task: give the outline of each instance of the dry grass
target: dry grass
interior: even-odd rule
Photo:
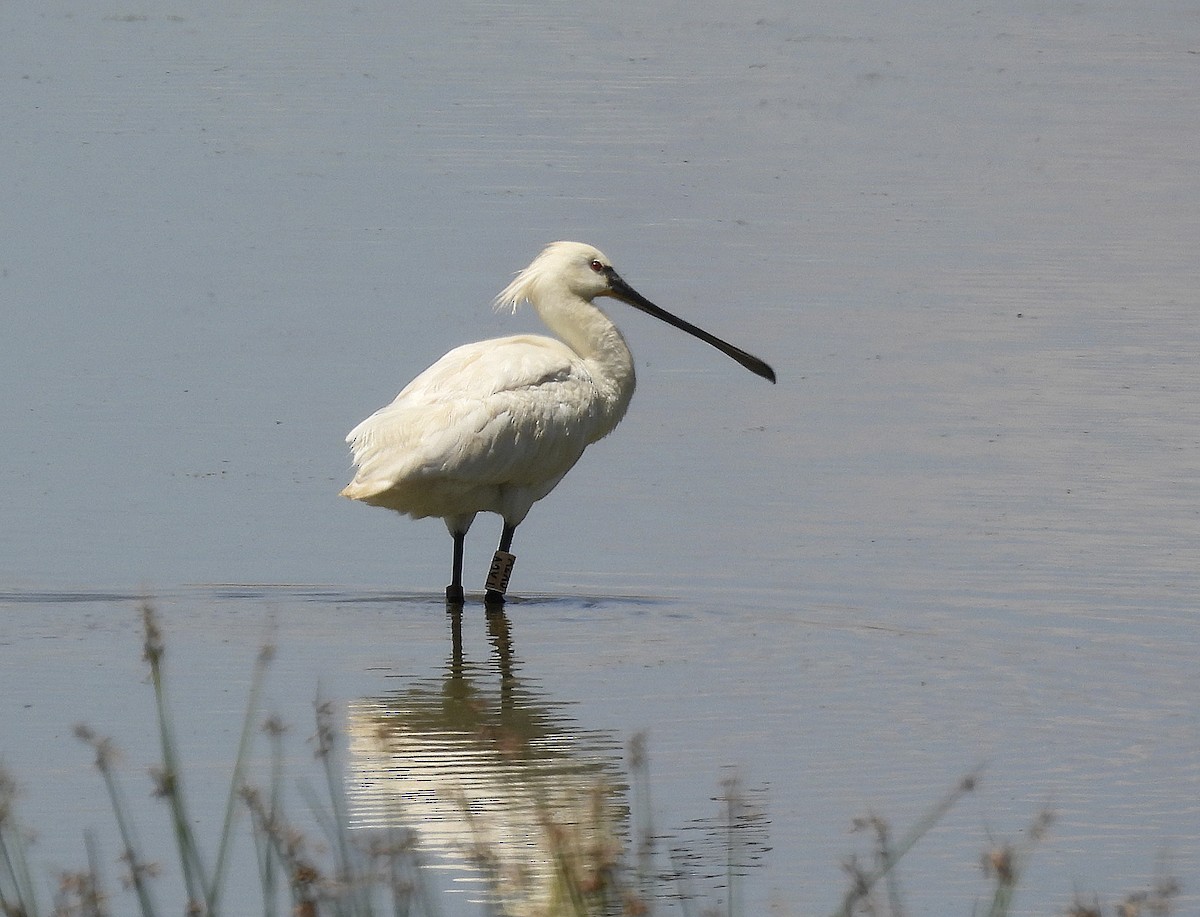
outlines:
[[[45,909],[26,855],[32,836],[16,814],[16,781],[0,767],[0,914],[4,917],[105,917],[124,913],[205,915],[246,914],[249,902],[227,903],[230,852],[238,807],[249,815],[264,917],[288,914],[303,917],[439,916],[438,899],[426,884],[415,831],[397,828],[377,832],[350,831],[336,751],[339,745],[330,703],[316,704],[315,754],[324,781],[321,794],[310,790],[308,820],[320,826],[317,837],[297,824],[284,809],[284,726],[276,716],[259,721],[258,699],[274,652],[265,647],[257,658],[237,754],[232,768],[220,833],[214,850],[202,850],[191,827],[184,775],[173,731],[164,670],[165,642],[152,605],[142,606],[144,652],[156,701],[161,763],[152,773],[156,796],[165,803],[174,835],[174,857],[186,898],[161,907],[157,881],[167,867],[145,853],[118,773],[116,744],[85,725],[76,726],[76,736],[90,747],[110,802],[121,847],[119,887],[109,889],[95,835],[85,831],[86,867],[61,874],[45,895],[52,903]],[[668,877],[656,872],[656,834],[651,818],[645,738],[637,735],[630,745],[633,837],[627,845],[609,818],[605,787],[595,787],[592,807],[595,825],[564,824],[546,809],[538,824],[552,844],[552,894],[539,917],[591,917],[597,915],[643,917],[668,900],[686,916],[738,915],[739,843],[735,830],[746,802],[736,780],[724,781],[719,799],[727,825],[725,902],[721,912],[689,891],[683,869]],[[898,838],[887,820],[871,815],[855,821],[854,827],[870,839],[870,851],[843,864],[849,880],[836,917],[903,917],[905,909],[897,872],[904,856],[962,797],[974,791],[980,776],[971,773]],[[1052,814],[1044,811],[1036,816],[1021,843],[993,843],[980,859],[990,898],[984,912],[991,917],[1009,915],[1026,864],[1052,825]],[[1070,917],[1162,917],[1170,914],[1180,883],[1164,877],[1106,910],[1094,897],[1090,902],[1078,895],[1065,912]],[[466,851],[495,888],[501,884],[496,852],[481,840]],[[267,742],[269,785],[253,786],[245,777],[256,740]],[[506,914],[497,893],[490,908],[496,915]]]

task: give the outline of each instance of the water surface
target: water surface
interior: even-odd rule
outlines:
[[[3,209],[0,443],[3,759],[23,780],[45,870],[79,863],[84,824],[107,825],[106,805],[70,726],[81,718],[125,741],[133,773],[153,758],[134,607],[148,593],[162,608],[198,791],[216,800],[239,724],[254,649],[274,620],[273,707],[304,724],[318,686],[350,723],[376,714],[393,722],[393,751],[413,737],[412,700],[467,681],[497,718],[517,709],[556,727],[531,734],[565,760],[626,786],[628,737],[648,733],[656,827],[675,840],[703,835],[731,765],[766,813],[768,847],[741,887],[746,912],[823,913],[839,898],[851,819],[869,809],[906,826],[982,760],[985,782],[914,851],[902,879],[912,913],[967,913],[983,889],[976,862],[991,838],[1019,836],[1043,805],[1059,815],[1027,872],[1018,910],[1045,914],[1084,888],[1110,900],[1145,883],[1160,860],[1183,880],[1193,909],[1200,867],[1200,677],[1196,615],[1200,545],[1197,288],[1200,15],[1187,3],[959,6],[932,1],[890,10],[855,6],[444,4],[419,16],[387,5],[225,5],[176,12],[59,2],[5,11],[0,71],[12,115],[0,158]],[[552,238],[593,241],[646,296],[772,362],[781,382],[772,388],[695,342],[613,304],[636,356],[640,390],[622,427],[591,452],[518,531],[507,662],[477,605],[467,607],[458,680],[443,606],[450,542],[438,522],[412,523],[335,498],[350,469],[343,434],[451,345],[537,325],[532,315],[492,315],[489,298]],[[481,518],[468,544],[468,568],[481,580],[500,525]],[[371,775],[377,795],[398,775],[390,764]]]

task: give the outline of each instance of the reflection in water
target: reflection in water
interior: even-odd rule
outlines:
[[[614,858],[614,844],[628,833],[628,808],[622,801],[621,744],[610,734],[584,730],[564,712],[565,704],[550,701],[519,680],[510,641],[508,620],[501,610],[488,613],[492,658],[487,665],[467,662],[462,653],[460,608],[451,610],[452,652],[442,677],[414,681],[406,688],[381,698],[357,701],[349,709],[351,819],[354,827],[406,827],[416,831],[426,866],[448,869],[458,890],[468,884],[474,896],[512,915],[547,913],[563,890],[558,879],[566,861],[581,882]]]
[[[737,898],[740,880],[749,874],[750,870],[762,864],[770,849],[765,787],[745,787],[734,771],[729,768],[729,776],[722,780],[720,795],[713,801],[720,804],[715,814],[694,819],[678,831],[668,833],[661,838],[667,842],[672,868],[667,878],[677,887],[680,900],[712,901],[714,897],[725,901],[727,913],[741,913]]]

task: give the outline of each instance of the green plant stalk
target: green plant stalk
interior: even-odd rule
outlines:
[[[694,914],[692,903],[696,898],[695,893],[687,876],[685,865],[680,861],[675,852],[671,852],[670,857],[674,870],[676,883],[678,887],[678,901],[685,917],[690,917]]]
[[[579,869],[587,865],[578,837],[556,825],[544,804],[538,803],[538,822],[543,833],[550,841],[555,877],[554,894],[551,912],[588,917],[590,900],[599,900],[602,904],[604,897],[603,883],[599,883],[594,891],[585,891],[579,883]],[[608,913],[604,906],[595,909],[595,913]]]
[[[890,913],[894,917],[902,917],[904,911],[897,872],[893,870],[887,873],[885,881]],[[880,820],[876,828],[878,842],[877,857],[879,863],[885,863],[893,860],[895,855],[891,849],[890,838],[890,831],[886,823]]]
[[[14,873],[14,869],[4,837],[4,833],[0,830],[0,864],[3,864],[4,871],[0,878],[0,911],[7,913],[20,913],[24,907],[18,881]],[[13,887],[10,895],[6,890],[9,886]]]
[[[978,778],[978,772],[974,771],[966,777],[909,830],[889,857],[863,879],[862,888],[869,890],[881,879],[888,875],[901,858],[965,795],[975,788]],[[836,917],[852,917],[853,908],[861,898],[859,887],[855,886],[846,893],[841,907],[834,913]]]
[[[1015,892],[1016,877],[1014,873],[1012,881],[998,880],[995,894],[988,912],[989,917],[1004,917],[1009,913]]]
[[[0,877],[0,906],[5,913],[22,914],[35,917],[39,911],[36,898],[35,887],[31,879],[26,854],[26,838],[16,812],[16,799],[18,792],[16,782],[4,768],[0,766],[0,863],[3,867]],[[5,891],[5,875],[10,889]],[[10,894],[16,898],[12,901],[8,898]]]
[[[278,836],[277,830],[265,823],[266,813],[259,808],[251,807],[251,819],[256,837],[261,839],[261,843],[265,845],[264,857],[269,860],[275,858],[287,868],[291,868],[291,861]],[[301,907],[311,902],[298,883],[292,882],[290,888],[294,913],[301,913]]]
[[[479,828],[478,818],[466,797],[459,792],[458,804],[471,832],[472,842],[468,849],[471,860],[482,874],[490,890],[495,894],[501,887],[501,876],[495,855],[484,845],[484,832]],[[496,901],[488,899],[488,913],[497,915],[501,913]],[[494,895],[494,899],[499,899],[500,895]]]
[[[254,820],[253,814],[251,814],[251,835],[255,849],[256,861],[259,869],[260,881],[263,898],[263,911],[264,917],[275,917],[276,913],[275,900],[275,885],[272,849]]]
[[[349,857],[348,840],[345,835],[345,824],[338,812],[336,797],[331,798],[332,810],[327,810],[317,792],[311,785],[304,781],[299,786],[311,813],[329,844],[335,858],[334,867],[335,879],[346,887],[351,894],[350,913],[370,917],[372,909],[369,895],[365,895]],[[342,898],[333,901],[334,912],[341,914],[345,912]]]
[[[555,870],[558,880],[555,898],[559,906],[552,905],[552,913],[577,915],[577,917],[587,917],[588,909],[584,893],[573,876],[571,858],[576,855],[564,849],[555,851]]]
[[[388,868],[389,872],[389,880],[393,913],[397,917],[407,917],[411,909],[412,894],[404,894],[403,889],[403,882],[399,868],[399,860],[396,854],[392,853],[389,858]],[[389,845],[394,851],[394,829],[389,827],[388,831],[389,837]]]
[[[244,787],[242,797],[249,814],[251,836],[254,844],[263,898],[263,917],[275,917],[277,910],[276,894],[277,888],[276,871],[277,851],[272,834],[272,825],[276,823],[278,818],[278,809],[273,807],[270,812],[264,810],[260,794],[249,787]],[[273,739],[273,745],[278,745],[279,741],[277,734]]]
[[[359,882],[351,855],[347,831],[348,821],[343,789],[339,777],[335,772],[334,731],[328,705],[318,698],[316,709],[318,752],[325,778],[330,807],[330,840],[336,847],[338,859],[338,879],[346,884],[354,903],[353,912],[369,917],[372,912],[370,894],[365,894],[364,883]]]
[[[282,811],[283,765],[282,734],[277,730],[270,733],[272,750],[271,771],[271,792],[269,813],[272,819],[277,819]],[[270,854],[271,849],[268,845],[263,852],[260,871],[264,894],[264,917],[273,917],[276,913],[276,890],[277,884],[276,861]]]
[[[18,914],[36,917],[40,913],[29,872],[24,843],[20,835],[20,826],[16,824],[11,833],[13,842],[11,847],[8,840],[9,830],[5,828],[0,828],[0,860],[3,864],[8,883],[0,882],[0,909],[6,914]],[[4,884],[12,884],[11,898],[5,891]],[[13,817],[10,812],[8,817]]]
[[[333,772],[332,755],[323,758],[324,769],[330,798],[330,802],[338,854],[340,877],[347,882],[352,882],[354,878],[354,869],[350,855],[344,799],[341,792],[341,788]]]
[[[123,796],[110,767],[102,765],[100,768],[115,816],[130,871],[131,880],[138,898],[143,917],[153,917],[158,914],[143,873],[145,860],[142,858],[133,828],[126,816]]]
[[[231,848],[232,830],[238,796],[242,783],[242,778],[252,745],[255,716],[271,654],[269,649],[264,647],[255,664],[243,725],[230,782],[216,859],[206,896],[210,913],[217,913],[227,857]]]
[[[144,657],[149,664],[156,705],[164,773],[163,778],[165,793],[169,802],[181,868],[190,902],[198,903],[203,901],[210,917],[216,914],[208,898],[209,889],[199,851],[186,810],[180,764],[172,732],[161,663],[165,650],[154,609],[148,602],[142,605],[143,626],[145,634]]]
[[[650,788],[649,767],[645,733],[637,733],[629,743],[630,770],[636,823],[635,840],[636,848],[636,888],[641,900],[650,900],[654,857],[654,835]]]
[[[106,897],[101,889],[99,859],[94,832],[90,829],[84,831],[84,839],[88,862],[88,873],[91,885],[91,896],[89,912],[94,917],[103,917],[104,912],[100,904]]]
[[[405,886],[398,869],[400,862],[394,854],[392,860],[394,914],[399,915],[407,915],[412,909],[414,900],[418,901],[424,914],[428,917],[439,917],[440,913],[438,902],[425,880],[421,868],[420,854],[417,834],[409,832],[404,848],[407,858],[407,869],[410,879]],[[400,850],[399,846],[395,843],[396,829],[392,825],[388,830],[392,850]],[[407,887],[407,893],[402,893],[401,889]]]
[[[419,890],[415,882],[407,882],[402,873],[402,860],[400,854],[401,849],[411,856],[411,848],[407,845],[402,846],[399,841],[398,833],[394,825],[387,825],[387,865],[392,904],[393,917],[407,917],[412,909],[412,903]],[[414,869],[414,880],[418,878]]]

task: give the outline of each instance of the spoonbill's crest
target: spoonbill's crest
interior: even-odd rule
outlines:
[[[347,435],[358,471],[342,495],[419,518],[436,515],[444,520],[454,541],[452,581],[446,592],[449,602],[462,603],[462,561],[466,533],[478,511],[501,514],[504,530],[487,581],[486,601],[502,602],[515,557],[509,551],[514,532],[535,502],[547,495],[578,460],[587,446],[610,433],[624,415],[636,385],[632,356],[619,330],[592,301],[601,296],[613,297],[701,339],[773,383],[776,375],[765,362],[656,306],[627,284],[598,249],[582,243],[560,241],[548,245],[496,298],[496,308],[515,307],[527,300],[557,338],[522,334],[456,347],[416,378],[392,402],[363,421]]]
[[[590,246],[579,243],[561,241],[549,244],[526,268],[518,272],[510,284],[497,295],[494,303],[497,310],[508,308],[514,313],[522,302],[528,301],[536,308],[550,296],[556,288],[565,288],[571,295],[590,302],[596,297],[608,293],[609,281],[603,269],[606,265],[611,271],[611,262],[602,252]],[[593,263],[601,265],[601,270],[593,267]]]

